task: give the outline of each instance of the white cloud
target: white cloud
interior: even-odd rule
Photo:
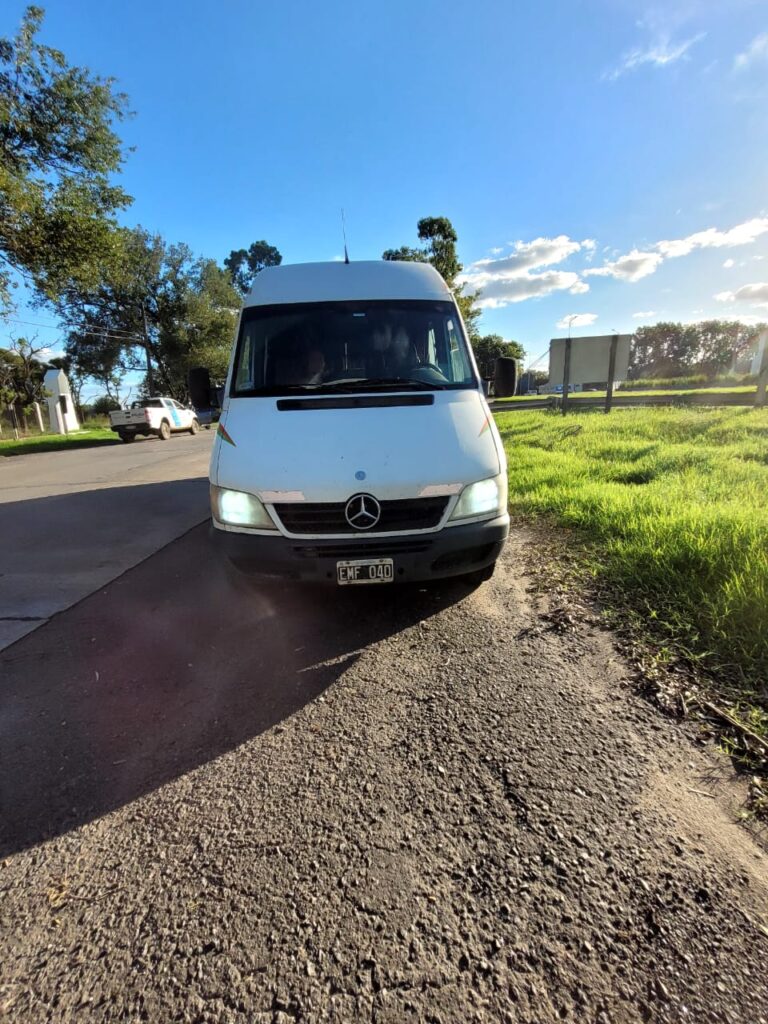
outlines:
[[[495,256],[500,255],[503,251],[503,247],[499,246],[490,249],[490,253]]]
[[[743,315],[737,315],[732,318],[747,326],[753,326],[765,322],[765,316],[760,316],[752,314],[747,314]]]
[[[751,304],[760,308],[768,308],[768,282],[754,283],[744,285],[734,291],[725,291],[715,294],[715,300],[722,302],[742,302]]]
[[[481,307],[496,308],[561,291],[567,291],[576,296],[589,292],[588,277],[607,277],[633,283],[653,274],[665,260],[685,256],[697,249],[737,247],[750,244],[768,232],[768,215],[751,219],[724,230],[711,227],[677,239],[666,239],[623,254],[616,250],[603,249],[602,266],[587,266],[597,252],[597,244],[594,239],[575,240],[564,234],[553,237],[541,237],[531,240],[510,242],[507,254],[502,256],[498,247],[490,251],[496,255],[471,263],[457,280],[469,290],[481,292],[479,303]],[[553,268],[576,254],[581,254],[582,266],[580,272]],[[736,264],[729,258],[723,265],[727,270]],[[634,314],[638,319],[647,314]],[[652,311],[647,316],[656,316]]]
[[[639,311],[632,314],[632,317],[636,319],[649,319],[653,318],[658,314],[653,310],[648,310],[646,311]]]
[[[732,258],[727,258],[723,263],[723,268],[728,269],[732,268],[735,264],[735,260]]]
[[[687,53],[691,47],[704,38],[705,33],[700,33],[688,39],[674,44],[668,35],[663,35],[652,45],[644,49],[639,47],[629,51],[623,55],[617,66],[604,73],[602,78],[613,82],[623,74],[634,71],[643,66],[662,67],[670,65],[683,58],[687,58]]]
[[[570,290],[579,283],[578,274],[571,272],[550,270],[539,274],[524,273],[505,278],[490,278],[479,284],[475,281],[468,282],[470,287],[482,287],[482,293],[479,300],[479,305],[484,308],[502,308],[507,305],[550,294],[560,290]]]
[[[745,71],[755,62],[764,60],[768,61],[768,33],[761,33],[752,40],[746,49],[735,57],[734,66],[734,71]]]
[[[606,263],[603,267],[589,269],[584,272],[586,276],[608,276],[631,282],[635,282],[655,272],[659,265],[663,260],[663,256],[654,252],[643,252],[636,249],[614,261]]]
[[[690,235],[682,239],[659,241],[655,247],[665,257],[670,258],[686,255],[697,248],[704,248],[733,247],[749,244],[768,231],[768,217],[759,217],[742,223],[726,231],[710,228]]]
[[[518,272],[559,263],[582,248],[582,243],[571,239],[564,234],[553,238],[540,237],[529,242],[518,241],[509,244],[513,250],[511,254],[495,259],[482,259],[468,267],[468,273],[482,273],[489,272],[495,275]]]
[[[531,271],[552,266],[585,249],[591,251],[592,239],[581,243],[563,234],[552,238],[540,237],[528,242],[519,240],[510,244],[512,251],[504,256],[479,260],[469,265],[459,279],[470,290],[483,290],[478,304],[487,308],[501,308],[509,304],[563,290],[569,290],[575,295],[589,290],[589,286],[574,271],[548,270],[538,273]]]
[[[593,313],[585,313],[581,314],[570,314],[565,316],[555,324],[558,329],[568,329],[568,327],[575,328],[581,326],[590,326],[598,319],[598,315]]]
[[[584,270],[584,276],[608,276],[634,283],[655,272],[664,260],[684,256],[697,249],[731,247],[751,244],[768,231],[768,217],[756,217],[726,230],[709,228],[679,239],[662,240],[642,251],[635,249],[629,253],[607,262],[601,267]]]

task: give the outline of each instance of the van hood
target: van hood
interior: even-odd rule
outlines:
[[[497,475],[501,469],[499,436],[486,402],[477,390],[434,392],[434,404],[341,408],[304,408],[279,411],[277,398],[268,397],[232,398],[223,412],[211,460],[211,481],[220,486],[250,492],[267,502],[290,501],[339,502],[362,490],[383,500],[458,492],[465,484]]]

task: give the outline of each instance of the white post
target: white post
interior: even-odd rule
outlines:
[[[764,353],[768,339],[768,331],[763,331],[758,337],[756,350],[752,362],[751,373],[757,376],[760,372],[762,367]]]
[[[39,429],[42,435],[45,431],[40,404],[36,400],[33,404],[34,411],[37,421]]]

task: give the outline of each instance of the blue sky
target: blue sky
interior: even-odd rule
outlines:
[[[231,249],[265,237],[291,262],[334,259],[342,252],[339,208],[345,207],[351,258],[378,258],[385,247],[415,243],[415,224],[422,215],[446,215],[454,222],[469,282],[485,286],[483,329],[522,341],[532,358],[543,351],[565,317],[578,312],[585,319],[573,334],[631,330],[642,322],[722,316],[768,318],[768,198],[765,191],[768,130],[768,7],[763,0],[672,0],[658,4],[619,0],[480,0],[469,6],[438,0],[393,0],[375,5],[364,0],[229,0],[225,3],[171,0],[112,5],[101,0],[48,0],[43,40],[62,49],[69,60],[118,79],[136,114],[119,131],[132,147],[121,181],[135,201],[125,218],[221,261]],[[3,4],[0,35],[13,34],[24,6]],[[40,311],[26,318],[51,323],[51,315]],[[38,331],[55,346],[56,331]]]

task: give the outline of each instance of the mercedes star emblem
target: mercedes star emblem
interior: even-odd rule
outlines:
[[[355,494],[347,503],[345,507],[345,517],[350,526],[357,530],[367,530],[373,528],[379,521],[381,514],[381,507],[376,498],[368,494]]]

